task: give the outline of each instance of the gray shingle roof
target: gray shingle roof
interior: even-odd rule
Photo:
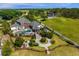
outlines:
[[[41,24],[35,21],[34,20],[31,24],[33,27],[33,29],[40,29],[37,27]]]
[[[19,26],[17,27],[21,26],[15,22],[12,26],[11,24],[11,27],[16,27]]]
[[[27,18],[23,17],[19,19],[18,18],[17,22],[24,23],[31,23]]]
[[[19,25],[23,23],[29,23],[30,24],[31,23],[27,18],[23,17],[19,19],[12,25],[10,26],[12,27],[21,26]],[[20,24],[19,24],[19,23],[20,23]]]

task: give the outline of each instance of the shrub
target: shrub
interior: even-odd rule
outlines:
[[[41,43],[45,43],[46,42],[46,38],[44,36],[40,41]]]
[[[5,56],[9,56],[11,54],[12,50],[12,48],[10,46],[10,42],[8,41],[6,41],[2,48],[2,55]]]
[[[38,46],[38,43],[35,42],[35,39],[31,39],[29,45],[32,46]]]
[[[38,43],[34,43],[34,46],[38,46]]]
[[[30,42],[35,42],[35,39],[31,39]]]
[[[40,33],[40,34],[42,37],[46,37],[50,39],[52,38],[53,34],[52,32],[46,32],[45,30],[41,30]]]
[[[33,43],[31,42],[29,42],[29,46],[33,46]]]
[[[51,32],[49,32],[45,35],[50,39],[51,39],[53,35]]]
[[[40,31],[40,35],[43,37],[46,37],[46,33],[42,28]]]
[[[55,40],[51,40],[51,43],[54,44],[55,42]]]
[[[34,35],[32,35],[31,39],[35,39],[37,37]]]

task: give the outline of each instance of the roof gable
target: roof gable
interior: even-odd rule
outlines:
[[[23,23],[31,23],[27,18],[23,17],[19,19],[16,21],[22,24]]]

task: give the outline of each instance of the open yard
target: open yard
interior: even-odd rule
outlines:
[[[79,56],[79,49],[75,48],[71,46],[62,46],[60,47],[59,47],[55,49],[52,50],[50,56]]]
[[[29,50],[19,50],[13,51],[15,52],[10,55],[13,56],[79,56],[79,50],[78,49],[71,46],[60,46],[62,47],[58,47],[54,49],[52,51],[51,50],[49,55],[48,55],[44,52],[40,52]]]
[[[59,32],[65,36],[66,36],[72,40],[79,44],[79,19],[74,19],[61,17],[54,17],[56,18],[48,19],[45,21],[43,21],[44,24],[55,30]]]

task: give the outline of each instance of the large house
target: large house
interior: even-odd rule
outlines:
[[[39,23],[36,21],[32,21],[32,22],[27,19],[28,18],[22,17],[20,19],[16,20],[16,22],[15,23],[11,25],[11,29],[14,35],[33,35],[35,30],[35,32],[36,32],[40,30],[40,29],[44,27]]]
[[[34,32],[32,32],[31,25],[30,26],[31,22],[29,20],[23,17],[17,20],[16,21],[15,23],[11,25],[11,29],[14,35],[21,35],[19,34],[24,35],[30,35]]]

